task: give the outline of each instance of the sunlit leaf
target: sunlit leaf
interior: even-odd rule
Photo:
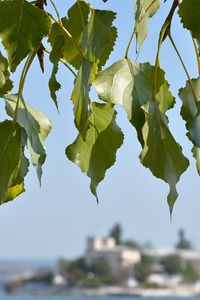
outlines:
[[[133,61],[124,59],[115,63],[110,67],[103,71],[99,73],[95,80],[93,84],[97,91],[100,98],[101,99],[107,102],[112,102],[112,103],[121,105],[127,112],[129,121],[133,124],[137,131],[139,141],[143,146],[143,141],[142,128],[145,122],[145,113],[141,107],[151,99],[154,86],[154,74],[155,68],[148,63],[143,64],[139,64]],[[164,82],[164,72],[160,69],[158,69],[158,77],[156,89],[158,93],[161,86]]]
[[[45,12],[36,7],[27,1],[23,0],[5,0],[0,2],[0,18],[1,22],[0,29],[0,38],[7,52],[11,71],[15,71],[16,68],[21,61],[21,60],[25,58],[27,54],[35,49],[39,45],[42,38],[48,34],[50,27],[51,23],[49,18]]]
[[[114,163],[116,158],[116,152],[118,148],[122,145],[123,141],[123,135],[120,129],[117,125],[115,120],[116,116],[116,113],[111,104],[107,104],[91,103],[91,113],[89,119],[89,127],[87,131],[86,139],[85,142],[79,134],[74,143],[67,147],[66,152],[67,157],[73,162],[77,164],[81,168],[82,172],[86,173],[91,179],[91,183],[90,187],[92,192],[95,196],[97,198],[96,188],[100,181],[102,181],[105,175],[106,170],[111,167]]]
[[[150,18],[156,13],[160,6],[160,0],[136,0],[135,5],[135,26],[134,30],[136,34],[137,41],[138,47],[138,49],[139,51],[147,35],[147,28],[148,18]]]
[[[29,166],[29,162],[27,158],[25,157],[23,152],[22,151],[21,159],[13,175],[12,181],[10,183],[7,194],[7,198],[6,201],[11,201],[23,192],[25,191],[24,184],[24,178],[26,175],[28,171]]]
[[[163,84],[161,86],[159,91],[157,95],[157,98],[159,106],[159,110],[163,113],[164,113],[168,110],[172,108],[174,108],[173,107],[175,103],[175,99],[172,94],[169,88],[169,85],[167,81],[165,80]]]
[[[25,129],[27,136],[27,147],[31,155],[31,159],[33,164],[36,168],[39,180],[41,180],[42,170],[42,165],[44,162],[46,157],[46,153],[45,149],[44,142],[49,133],[51,129],[51,123],[47,117],[42,113],[32,108],[29,104],[25,102],[22,96],[19,100],[19,104],[17,116],[17,122]],[[6,110],[9,116],[13,117],[18,97],[17,95],[5,95],[6,106]]]

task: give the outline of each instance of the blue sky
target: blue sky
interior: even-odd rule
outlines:
[[[183,146],[185,154],[190,158],[191,164],[188,171],[183,175],[178,186],[179,197],[174,209],[172,225],[170,223],[168,209],[166,201],[168,186],[151,175],[150,171],[144,168],[139,162],[138,156],[141,150],[133,128],[128,122],[124,111],[118,108],[118,122],[125,135],[125,143],[118,152],[116,165],[107,172],[105,180],[99,185],[98,191],[100,202],[98,206],[89,189],[89,179],[80,172],[79,168],[66,159],[64,152],[65,147],[73,141],[76,136],[76,131],[73,124],[72,108],[70,97],[73,79],[69,72],[61,66],[59,79],[62,84],[62,89],[58,95],[61,114],[58,115],[48,91],[48,80],[51,71],[51,67],[46,56],[46,66],[45,75],[41,74],[36,60],[27,79],[24,96],[30,104],[44,112],[53,121],[53,129],[46,143],[48,156],[44,168],[42,185],[40,189],[34,167],[31,168],[26,180],[26,192],[14,201],[0,207],[0,238],[1,244],[0,259],[37,258],[75,257],[83,253],[85,246],[85,238],[90,235],[98,234],[104,236],[117,220],[122,224],[124,232],[124,238],[132,238],[142,243],[150,241],[157,246],[171,246],[176,243],[178,228],[184,228],[188,236],[196,247],[200,249],[200,243],[198,230],[200,223],[199,213],[200,209],[199,188],[199,177],[196,172],[195,165],[190,152],[191,145],[185,136],[184,124],[179,116],[180,101],[177,97],[177,107],[174,112],[169,112],[170,127],[176,138]],[[133,26],[133,13],[134,1],[124,0],[110,0],[105,4],[100,0],[90,2],[96,7],[115,10],[118,14],[116,24],[119,29],[119,36],[115,51],[111,56],[108,65],[123,57]],[[186,77],[170,44],[166,40],[161,51],[161,63],[167,72],[167,77],[172,87],[172,91],[176,96],[178,88],[184,85]],[[149,22],[149,35],[141,51],[139,61],[149,61],[153,63],[155,59],[158,33],[171,4],[170,0],[164,4],[162,0],[160,12]],[[192,77],[197,75],[194,53],[189,35],[184,33],[177,17],[174,18],[172,32]],[[70,6],[74,1],[60,1],[59,7],[62,17],[67,10],[66,2]],[[131,58],[135,58],[134,43],[130,53]],[[18,82],[19,71],[14,77],[15,82]],[[1,104],[1,110],[3,113],[3,105]]]

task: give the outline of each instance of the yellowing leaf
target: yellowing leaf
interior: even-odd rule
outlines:
[[[11,200],[19,195],[20,193],[24,191],[23,184],[24,177],[28,171],[28,162],[23,153],[22,136],[22,128],[17,124],[14,125],[12,121],[5,120],[5,121],[0,123],[0,184],[0,204],[4,203]]]

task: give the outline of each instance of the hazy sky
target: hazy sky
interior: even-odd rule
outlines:
[[[191,146],[186,137],[183,123],[178,115],[180,107],[180,101],[177,97],[177,108],[175,113],[169,113],[170,127],[178,141],[184,146],[184,153],[190,158],[191,164],[188,171],[182,177],[178,187],[179,197],[174,209],[172,226],[170,222],[166,199],[168,191],[168,185],[153,177],[149,170],[145,169],[139,162],[138,156],[141,150],[136,138],[135,129],[128,123],[125,112],[118,108],[118,122],[125,135],[125,143],[118,152],[116,165],[106,173],[106,178],[99,186],[98,191],[100,202],[98,207],[89,189],[89,179],[82,173],[78,167],[67,160],[64,153],[65,147],[75,139],[76,131],[73,124],[72,109],[70,98],[73,80],[69,72],[62,67],[58,77],[62,84],[62,90],[58,95],[61,115],[58,115],[53,103],[50,98],[47,86],[51,70],[47,57],[45,75],[40,74],[37,60],[32,68],[26,84],[24,96],[31,105],[46,113],[53,122],[53,129],[46,143],[48,156],[44,168],[42,185],[40,189],[34,167],[30,168],[29,174],[26,179],[26,192],[11,203],[1,206],[0,211],[0,259],[11,258],[54,258],[62,256],[71,258],[82,254],[84,250],[86,237],[90,235],[106,235],[115,222],[120,222],[123,227],[124,238],[131,238],[143,243],[150,240],[154,245],[169,247],[176,243],[178,228],[184,228],[188,236],[196,247],[200,249],[199,230],[200,220],[199,216],[200,208],[199,186],[200,179],[195,170],[195,164],[190,153]],[[123,58],[125,51],[133,26],[133,11],[134,1],[128,0],[110,0],[105,4],[100,0],[90,2],[96,7],[115,10],[118,14],[116,24],[120,30],[116,48],[110,59],[108,65],[117,60]],[[178,88],[184,85],[186,77],[170,44],[167,40],[163,46],[161,54],[161,64],[167,71],[167,77],[176,96]],[[155,58],[158,33],[163,19],[167,14],[172,1],[168,0],[166,4],[162,3],[162,9],[150,23],[150,36],[147,38],[138,61],[145,61],[150,60],[152,64]],[[174,19],[172,32],[183,55],[191,75],[197,76],[194,53],[189,35],[183,31],[178,23],[178,17]],[[59,4],[63,16],[67,9],[66,4]],[[132,46],[131,57],[135,58],[135,45]],[[72,1],[55,1],[63,3],[72,4]],[[17,74],[14,81],[18,82]]]

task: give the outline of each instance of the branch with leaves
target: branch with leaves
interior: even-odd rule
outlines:
[[[189,165],[188,159],[183,155],[181,146],[177,142],[170,131],[168,124],[167,111],[175,106],[175,99],[171,93],[169,84],[165,78],[165,72],[161,68],[159,56],[163,41],[168,38],[171,42],[176,52],[187,78],[186,86],[179,89],[179,95],[182,102],[181,115],[186,124],[187,135],[192,144],[192,152],[197,164],[197,169],[200,174],[200,106],[199,102],[200,92],[200,78],[191,79],[183,60],[171,35],[172,19],[177,10],[184,28],[191,33],[196,54],[198,69],[200,64],[199,48],[200,38],[200,4],[199,0],[174,0],[172,6],[160,32],[156,57],[154,66],[147,63],[139,63],[130,59],[129,51],[135,36],[138,54],[147,35],[148,19],[152,17],[159,11],[160,0],[136,0],[134,13],[135,19],[134,28],[125,52],[125,57],[105,69],[104,66],[114,48],[117,37],[117,28],[113,25],[116,15],[113,11],[95,9],[88,1],[78,0],[68,9],[68,13],[64,18],[60,17],[59,6],[51,0],[39,0],[31,2],[24,0],[1,0],[0,5],[0,38],[7,57],[0,52],[0,96],[5,103],[5,109],[9,119],[0,122],[0,204],[13,200],[24,191],[24,180],[29,168],[29,159],[34,166],[41,182],[42,168],[46,158],[46,152],[44,143],[51,129],[52,125],[48,118],[42,113],[31,107],[25,100],[23,96],[23,91],[27,75],[34,59],[38,58],[42,72],[44,72],[44,51],[48,54],[52,70],[49,85],[50,94],[58,111],[59,105],[56,92],[62,87],[57,80],[60,62],[66,66],[66,72],[70,72],[75,79],[71,97],[74,108],[74,123],[78,131],[78,135],[73,143],[66,148],[65,152],[68,159],[78,165],[82,171],[90,177],[91,181],[90,188],[98,202],[97,186],[104,178],[106,171],[115,163],[117,151],[123,143],[123,134],[116,122],[116,114],[115,106],[119,105],[125,109],[129,121],[135,128],[138,140],[141,146],[140,161],[145,167],[149,168],[153,175],[165,181],[169,186],[168,203],[171,214],[177,195],[176,184]],[[11,76],[26,57],[17,94],[12,94],[13,86]],[[99,97],[99,103],[90,100],[90,92],[91,86],[95,87]],[[50,7],[54,9],[55,16],[48,11]],[[25,157],[25,148],[29,153],[29,158]]]

